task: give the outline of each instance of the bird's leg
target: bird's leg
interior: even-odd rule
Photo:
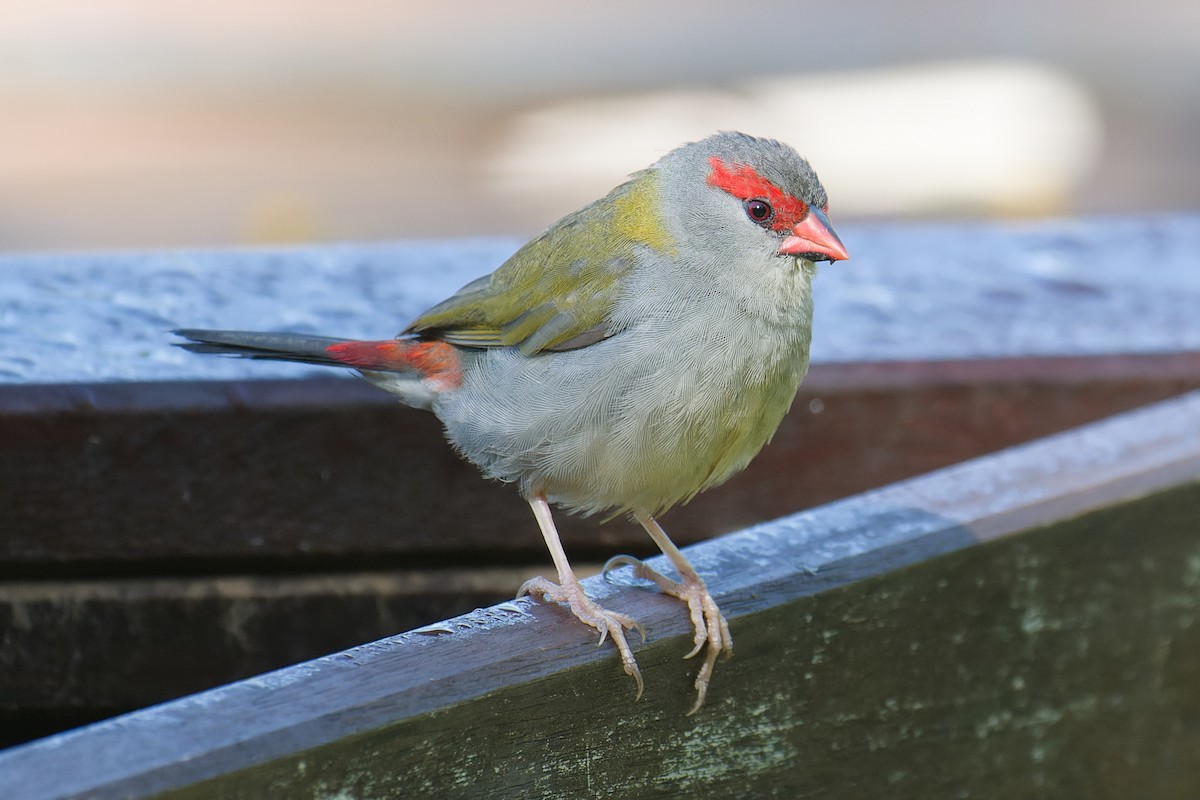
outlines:
[[[653,582],[665,593],[683,600],[687,603],[694,629],[694,649],[684,657],[690,659],[706,648],[704,661],[695,680],[697,700],[687,715],[694,714],[704,703],[717,656],[723,652],[727,658],[732,655],[732,639],[727,622],[708,590],[703,580],[653,517],[637,511],[634,516],[674,566],[683,580],[673,581],[649,567],[642,561],[623,555],[610,559],[602,569],[605,574],[617,567],[625,565],[633,566],[634,576]]]
[[[619,652],[625,673],[634,678],[637,688],[637,699],[642,696],[644,687],[643,680],[632,651],[625,638],[625,629],[637,629],[645,641],[645,631],[637,622],[628,616],[605,609],[587,597],[568,561],[552,518],[549,506],[544,496],[539,495],[528,499],[558,573],[559,583],[555,584],[540,576],[526,581],[520,588],[517,596],[534,595],[553,602],[566,603],[577,618],[600,632],[599,644],[611,637]]]

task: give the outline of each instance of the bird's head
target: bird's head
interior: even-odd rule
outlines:
[[[744,260],[747,254],[815,262],[845,260],[849,254],[828,221],[828,198],[811,166],[788,145],[735,132],[721,132],[671,152],[656,164],[667,219],[678,244],[706,251],[723,260]]]

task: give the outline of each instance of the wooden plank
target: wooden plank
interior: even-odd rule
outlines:
[[[346,648],[511,598],[534,567],[496,567],[488,569],[444,569],[336,574],[205,576],[7,582],[0,591],[0,748]]]
[[[35,415],[2,441],[27,444],[35,459],[10,449],[0,490],[10,508],[28,508],[21,524],[6,528],[0,617],[29,621],[9,629],[0,659],[0,747],[227,682],[510,598],[524,578],[541,570],[547,558],[526,507],[509,489],[487,483],[446,449],[432,421],[372,392],[357,409],[318,404],[318,396],[274,397],[272,410],[247,411],[255,396],[246,392],[241,405],[213,414],[104,412],[82,423]],[[667,528],[682,542],[694,541],[952,463],[1200,384],[1200,357],[1180,356],[935,363],[820,365],[778,437],[744,476],[666,517]],[[624,551],[648,553],[644,534],[623,522],[605,525],[564,519],[575,563]],[[455,597],[451,587],[484,575],[493,576],[486,589]],[[375,585],[385,568],[390,586],[375,603],[356,587]],[[447,576],[445,588],[420,579],[424,571]],[[145,404],[163,384],[124,400]],[[178,402],[196,405],[197,395],[180,386]],[[262,592],[246,594],[238,587],[249,578]],[[189,502],[145,503],[146,495]],[[337,387],[359,387],[357,382],[325,381]],[[349,418],[357,428],[350,438],[343,431]],[[59,437],[73,430],[70,447]]]
[[[0,257],[4,316],[0,338],[0,621],[26,618],[25,581],[44,581],[36,613],[56,624],[9,627],[9,648],[0,648],[0,684],[22,689],[0,693],[0,744],[99,718],[335,648],[354,635],[364,640],[461,610],[452,598],[415,580],[369,614],[352,586],[384,570],[398,581],[428,570],[465,575],[531,572],[547,558],[525,506],[507,488],[485,483],[443,445],[436,423],[360,382],[319,377],[301,368],[196,358],[172,349],[163,331],[179,324],[294,327],[386,336],[410,314],[503,259],[514,243],[473,241],[284,250]],[[856,260],[820,275],[815,369],[775,441],[744,475],[664,520],[679,542],[692,542],[952,463],[1200,386],[1200,288],[1193,256],[1200,244],[1200,219],[1194,216],[1010,225],[849,228]],[[565,538],[575,561],[650,549],[634,526],[565,519]],[[205,650],[206,658],[129,659],[127,643],[134,629],[148,648],[174,653],[184,639]],[[212,598],[240,575],[296,594]],[[239,618],[259,619],[264,633],[250,659],[226,629]],[[1131,284],[1124,254],[1134,248],[1155,268]],[[287,629],[289,604],[318,621],[280,638],[265,633]],[[344,577],[346,592],[308,591],[332,571]],[[485,604],[512,593],[499,579],[490,594],[472,594],[469,602]],[[65,679],[56,665],[83,665]],[[388,604],[409,596],[402,616]],[[1121,317],[1139,320],[1132,328],[1110,324]]]
[[[316,377],[303,369],[191,357],[171,348],[164,330],[182,324],[296,327],[385,336],[414,312],[504,258],[513,243],[474,241],[285,250],[0,257],[3,316],[0,338],[0,621],[25,619],[32,608],[46,624],[0,627],[10,646],[0,648],[0,721],[0,744],[101,717],[335,648],[462,610],[452,597],[417,580],[425,570],[460,576],[515,574],[468,601],[483,604],[505,596],[546,557],[526,508],[508,489],[485,483],[443,445],[435,422],[358,381]],[[1200,283],[1193,256],[1200,244],[1200,219],[1194,216],[1011,225],[850,228],[856,260],[819,276],[816,363],[792,415],[750,471],[665,519],[679,542],[697,541],[1200,386]],[[575,561],[649,550],[644,534],[631,526],[566,519],[565,536]],[[353,586],[382,572],[401,582],[370,612]],[[251,658],[230,633],[243,618],[259,619],[262,635]],[[1131,284],[1124,255],[1134,249],[1155,268]],[[219,594],[241,576],[257,576],[263,595]],[[130,630],[162,658],[129,659]],[[292,606],[315,621],[284,636]],[[345,592],[313,590],[332,571],[343,577]],[[206,653],[204,660],[173,655],[185,639]],[[1113,326],[1112,319],[1137,319],[1137,326]]]
[[[36,387],[10,391],[8,413],[0,396],[0,484],[0,578],[22,578],[305,569],[405,568],[543,561],[543,547],[526,505],[508,487],[484,481],[444,443],[436,419],[393,403],[389,396],[357,381],[308,381]],[[667,516],[668,530],[682,542],[694,542],[1200,387],[1200,351],[1173,354],[817,365],[774,440],[744,474]],[[563,535],[573,555],[601,560],[616,549],[648,552],[649,542],[636,525],[563,518]]]
[[[693,665],[677,658],[687,647],[687,623],[676,604],[641,587],[590,582],[591,593],[645,622],[650,642],[637,650],[647,682],[647,697],[637,704],[613,657],[559,609],[526,602],[511,603],[0,753],[0,795],[28,798],[338,796],[473,797],[666,797],[701,791],[713,797],[793,797],[820,791],[850,797],[955,795],[1123,797],[1138,789],[1157,797],[1193,797],[1200,783],[1197,664],[1200,653],[1200,538],[1200,392],[696,546],[689,553],[731,618],[738,655],[719,667],[708,706],[696,717],[686,718]]]
[[[853,260],[822,269],[815,284],[816,324],[813,351],[815,363],[1038,357],[1200,351],[1195,308],[1200,305],[1200,275],[1194,265],[1200,247],[1200,216],[1195,213],[1124,218],[937,225],[838,225]],[[12,255],[0,257],[5,317],[0,325],[0,387],[210,380],[296,379],[315,374],[313,368],[197,358],[170,347],[164,332],[177,327],[287,329],[372,338],[390,336],[422,310],[474,278],[497,267],[519,244],[512,240],[462,240],[271,249],[142,253]]]

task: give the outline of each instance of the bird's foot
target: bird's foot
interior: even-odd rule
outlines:
[[[578,581],[567,581],[560,585],[539,576],[526,581],[519,589],[517,596],[531,595],[553,602],[566,604],[579,620],[600,632],[598,646],[610,637],[618,650],[625,673],[635,680],[637,691],[636,700],[643,695],[644,685],[640,670],[625,636],[625,630],[638,630],[644,643],[646,637],[644,628],[629,616],[605,609],[587,596]]]
[[[705,649],[705,658],[695,680],[696,700],[688,715],[694,714],[704,703],[717,657],[723,653],[727,659],[732,655],[732,637],[726,620],[708,590],[703,580],[697,575],[684,575],[683,581],[673,581],[639,560],[627,555],[620,555],[610,559],[603,567],[603,574],[607,577],[610,571],[621,566],[631,566],[636,577],[653,582],[664,593],[680,599],[687,603],[694,630],[694,648],[683,658],[692,658]]]

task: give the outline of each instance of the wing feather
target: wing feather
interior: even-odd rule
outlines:
[[[574,349],[591,345],[618,332],[612,328],[612,310],[618,282],[631,270],[645,248],[670,253],[675,248],[660,219],[656,172],[648,170],[637,174],[602,199],[566,217],[541,235],[527,243],[491,275],[472,281],[446,300],[425,311],[404,331],[466,347],[518,347],[526,356],[549,350]]]

